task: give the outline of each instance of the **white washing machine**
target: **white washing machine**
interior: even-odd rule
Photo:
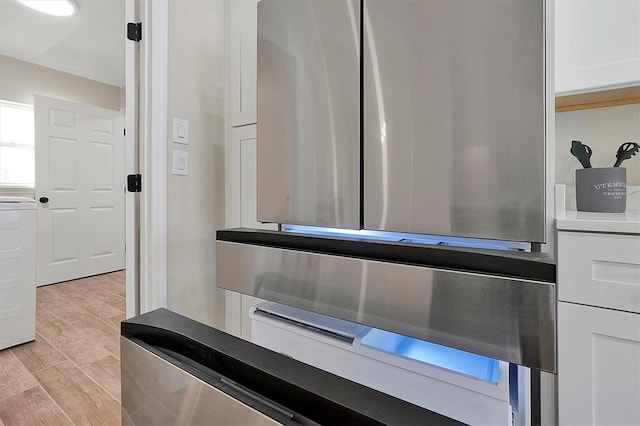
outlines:
[[[22,197],[0,197],[0,350],[9,347],[30,341],[35,340],[36,272],[36,204],[34,199]]]

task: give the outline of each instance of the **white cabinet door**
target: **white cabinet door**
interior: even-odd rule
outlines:
[[[558,349],[559,425],[640,425],[640,315],[626,312],[558,302]]]
[[[234,127],[256,123],[257,59],[257,0],[231,0],[226,3],[230,10],[227,16],[229,29],[229,45],[228,50],[230,97],[230,125]]]
[[[640,83],[640,0],[557,0],[555,4],[556,15],[555,19],[556,39],[556,93],[584,92],[614,87],[623,87]]]

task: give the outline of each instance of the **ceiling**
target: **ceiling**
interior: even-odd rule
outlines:
[[[13,0],[0,0],[0,54],[12,57],[122,88],[125,80],[125,0],[76,0],[79,5],[79,10],[75,15],[68,17],[49,16],[26,7]]]

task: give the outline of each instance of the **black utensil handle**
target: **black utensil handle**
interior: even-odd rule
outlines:
[[[589,159],[589,155],[587,152],[586,146],[579,141],[573,140],[571,146],[570,153],[575,156],[583,167],[584,168],[589,168],[591,167]]]
[[[636,154],[640,149],[640,144],[633,142],[626,142],[621,145],[618,149],[616,156],[616,161],[612,167],[619,167],[623,161],[630,158]]]
[[[584,148],[586,153],[585,164],[585,168],[591,168],[592,166],[590,162],[590,159],[593,151],[592,150],[588,145],[584,144],[582,144]]]

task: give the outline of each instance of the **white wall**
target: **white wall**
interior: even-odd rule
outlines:
[[[225,127],[224,4],[223,0],[183,0],[169,2],[168,105],[169,146],[168,151],[168,308],[198,321],[222,328],[224,324],[224,295],[215,286],[215,231],[224,226],[224,165]],[[172,176],[172,152],[175,148],[189,153],[189,176]],[[189,145],[172,143],[173,131],[172,127],[173,117],[189,120]]]
[[[37,94],[80,103],[88,104],[115,110],[119,110],[124,106],[122,94],[123,88],[109,85],[45,67],[6,56],[0,54],[0,99],[31,105],[33,104],[33,95]]]
[[[591,162],[593,167],[610,167],[614,164],[616,151],[622,143],[631,141],[640,143],[640,104],[627,105],[556,113],[556,184],[567,184],[567,207],[575,205],[575,170],[581,167],[577,159],[570,154],[571,140],[578,140],[588,145],[593,151]],[[627,186],[640,187],[640,153],[636,155],[621,165],[627,169]],[[640,195],[633,194],[628,200],[628,206],[638,204],[638,200],[630,198],[635,196],[640,200]]]

